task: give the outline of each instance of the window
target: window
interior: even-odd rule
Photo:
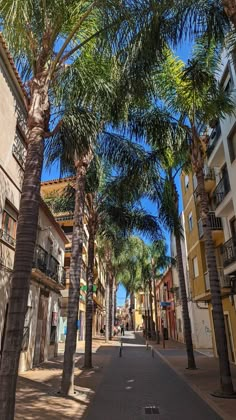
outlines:
[[[228,139],[228,147],[230,156],[231,164],[236,158],[236,124],[235,124],[229,135],[227,141]]]
[[[229,63],[228,63],[221,80],[221,85],[226,93],[230,94],[233,88],[233,82],[231,74],[231,71]]]
[[[184,184],[185,182],[185,189],[186,191],[189,187],[189,176],[187,175],[185,175]]]
[[[26,153],[26,147],[23,139],[18,130],[17,129],[15,136],[14,145],[13,143],[12,153],[15,158],[21,167],[23,168],[25,167]]]
[[[17,221],[17,212],[12,208],[10,204],[6,203],[5,206],[3,213],[2,225],[1,236],[2,239],[12,246],[15,246],[16,231]]]
[[[190,212],[188,216],[189,231],[191,232],[193,229],[193,219],[192,212]]]
[[[192,261],[193,263],[193,268],[194,278],[198,277],[199,276],[198,263],[197,257],[194,257]]]
[[[50,337],[50,345],[52,345],[56,343],[56,339],[57,327],[55,326],[51,326]]]
[[[195,190],[197,187],[198,183],[197,182],[197,178],[195,173],[193,176],[193,189]]]
[[[50,344],[52,345],[56,343],[57,335],[58,316],[58,312],[52,312],[51,324],[50,337]]]

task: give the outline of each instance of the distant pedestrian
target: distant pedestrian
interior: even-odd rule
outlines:
[[[120,326],[121,330],[121,335],[125,336],[123,335],[125,335],[125,330],[123,322]]]
[[[126,326],[126,331],[130,330],[129,329],[129,323],[127,321]]]

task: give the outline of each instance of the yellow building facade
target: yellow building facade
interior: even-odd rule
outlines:
[[[203,302],[208,303],[209,319],[211,323],[213,347],[215,355],[217,355],[213,326],[210,287],[209,279],[206,262],[205,247],[203,236],[203,230],[199,207],[200,201],[196,177],[193,173],[181,173],[181,186],[183,202],[183,207],[185,223],[187,250],[187,254],[189,269],[189,278],[191,294],[191,298],[200,305]],[[215,252],[220,282],[223,307],[225,318],[226,331],[229,351],[229,357],[231,362],[235,363],[236,339],[236,313],[230,296],[231,292],[231,285],[229,276],[225,275],[224,269],[223,250],[223,245],[225,241],[223,226],[224,222],[221,217],[217,217],[215,211],[214,192],[216,187],[217,169],[208,167],[206,163],[204,171],[205,175],[205,188],[208,194],[210,202],[210,215],[212,235],[215,247]]]

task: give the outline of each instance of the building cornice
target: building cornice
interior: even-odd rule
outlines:
[[[14,61],[11,55],[6,42],[0,30],[0,53],[9,73],[19,93],[23,103],[24,103],[26,110],[27,108],[27,104],[29,99],[23,83],[18,72],[14,63]]]

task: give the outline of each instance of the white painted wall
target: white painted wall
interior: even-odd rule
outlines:
[[[188,300],[188,304],[190,320],[191,322],[193,344],[196,349],[205,348],[211,349],[213,347],[212,342],[212,334],[210,320],[209,316],[208,305],[203,303],[198,304],[191,300],[191,294],[189,278],[189,271],[187,257],[187,249],[185,227],[184,217],[184,213],[182,211],[181,216],[181,223],[183,227],[183,237],[181,241],[182,254],[183,260],[186,288]],[[179,341],[184,342],[182,308],[181,304],[176,304],[176,320],[178,339]],[[175,265],[172,270],[173,281],[174,285],[179,287],[179,281],[177,269]],[[171,235],[171,256],[176,259],[176,247],[174,235]],[[179,327],[179,323],[181,323],[181,332]]]

